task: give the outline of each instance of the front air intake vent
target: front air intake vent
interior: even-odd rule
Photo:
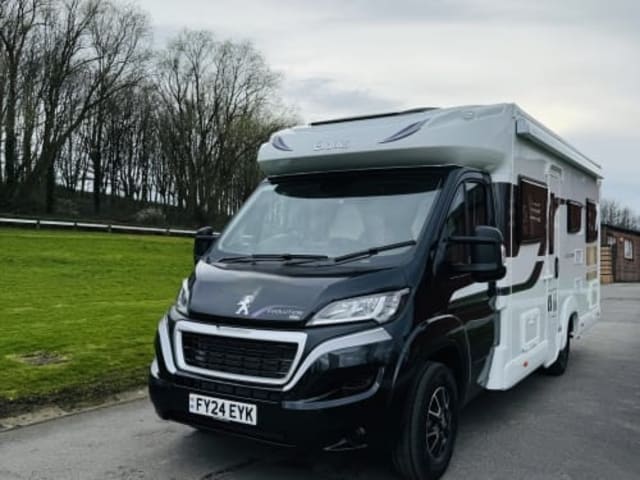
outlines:
[[[199,376],[265,386],[281,386],[286,384],[291,378],[300,361],[306,342],[307,334],[303,332],[266,329],[244,328],[188,321],[180,321],[175,324],[174,337],[174,345],[177,369],[195,374]]]
[[[182,336],[182,347],[186,364],[192,366],[214,372],[219,372],[246,376],[279,379],[286,377],[292,366],[298,347],[296,343],[256,340],[215,336],[189,332],[184,332]]]

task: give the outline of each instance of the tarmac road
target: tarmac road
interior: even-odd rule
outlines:
[[[569,369],[565,376],[556,378],[535,374],[510,391],[485,393],[463,410],[457,448],[445,480],[466,479],[640,479],[640,285],[621,284],[603,287],[603,319],[583,340],[574,342]],[[158,479],[195,480],[248,479],[364,479],[371,480],[397,478],[386,461],[367,451],[336,454],[297,451],[264,446],[240,439],[217,437],[197,432],[187,427],[157,419],[147,399],[97,410],[0,433],[0,479],[129,480]]]

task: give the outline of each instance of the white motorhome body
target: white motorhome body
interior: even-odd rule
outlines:
[[[419,109],[400,113],[323,122],[286,129],[276,133],[260,148],[258,160],[267,176],[289,175],[334,170],[370,169],[380,167],[430,165],[459,165],[477,168],[490,174],[499,225],[505,238],[507,275],[496,284],[500,294],[496,307],[500,311],[499,340],[493,349],[489,369],[483,381],[484,388],[501,390],[509,388],[539,367],[552,365],[567,342],[569,328],[575,338],[587,330],[600,317],[600,306],[598,247],[599,243],[598,214],[601,168],[514,104],[487,105],[438,109]],[[487,283],[475,283],[455,292],[451,300],[459,300],[489,288]]]
[[[571,342],[599,318],[598,215],[600,168],[513,104],[439,109],[428,109],[315,123],[276,132],[259,150],[258,162],[267,175],[218,237],[210,226],[199,229],[194,242],[195,271],[183,283],[175,303],[159,324],[149,383],[150,398],[160,416],[194,426],[286,445],[312,445],[331,450],[358,448],[373,441],[390,447],[397,470],[406,478],[435,480],[443,474],[453,453],[460,409],[483,389],[505,390],[540,367],[553,376],[567,371]]]

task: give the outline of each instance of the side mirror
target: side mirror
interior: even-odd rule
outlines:
[[[219,236],[219,234],[215,232],[212,227],[208,226],[200,228],[196,231],[193,250],[194,264],[202,257],[215,242]]]
[[[478,282],[484,282],[498,280],[504,277],[506,273],[503,256],[503,237],[501,232],[495,227],[481,225],[476,227],[473,236],[453,236],[449,238],[449,242],[456,244],[461,244],[470,247],[470,263],[456,263],[451,265],[452,270],[456,273],[467,273],[472,275],[474,280]]]

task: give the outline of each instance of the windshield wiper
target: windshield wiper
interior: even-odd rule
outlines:
[[[285,261],[301,259],[302,260],[327,260],[329,257],[325,255],[301,254],[297,254],[283,253],[281,254],[255,254],[236,256],[228,257],[224,257],[216,261],[218,262],[227,263],[248,263],[258,261]]]
[[[375,255],[381,252],[387,251],[409,246],[412,246],[416,244],[416,240],[408,240],[406,241],[384,245],[350,253],[332,258],[335,263],[340,263],[356,259],[363,257],[367,257]]]
[[[416,240],[408,240],[406,241],[374,247],[359,251],[354,252],[331,258],[326,255],[281,253],[279,254],[254,254],[224,257],[215,261],[222,263],[251,263],[259,261],[265,261],[288,262],[284,265],[292,266],[301,265],[314,262],[320,260],[330,260],[335,264],[371,256],[378,254],[382,252],[415,245]]]

